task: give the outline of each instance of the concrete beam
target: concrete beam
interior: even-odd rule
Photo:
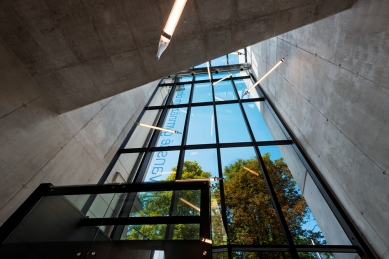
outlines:
[[[72,110],[136,87],[225,54],[310,23],[342,11],[350,7],[353,1],[317,0],[313,1],[299,0],[287,1],[283,0],[258,2],[254,0],[246,1],[231,0],[215,1],[197,0],[188,2],[169,47],[162,56],[161,61],[155,59],[159,37],[175,0],[156,1],[148,0],[134,0],[130,1],[114,0],[91,1],[91,0],[64,2],[56,0],[23,1],[19,0],[10,2],[4,1],[0,2],[0,36],[29,70],[32,75],[39,74],[36,78],[42,94],[52,106],[56,112],[61,113]]]

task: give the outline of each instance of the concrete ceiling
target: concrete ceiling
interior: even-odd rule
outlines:
[[[230,0],[189,0],[170,44],[158,62],[155,58],[160,35],[175,0],[14,0],[10,1],[0,0],[0,36],[27,69],[40,86],[42,93],[58,113],[69,111],[128,90],[184,69],[297,28],[350,8],[353,2],[352,0]]]

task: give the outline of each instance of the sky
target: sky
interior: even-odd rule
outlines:
[[[182,132],[184,127],[186,116],[190,116],[187,144],[203,144],[216,143],[215,126],[215,122],[213,106],[203,106],[199,107],[192,107],[190,115],[187,108],[182,108],[170,109],[164,123],[163,127],[172,129]],[[240,109],[239,104],[221,104],[216,106],[217,122],[219,130],[219,139],[221,143],[242,142],[250,142],[251,140]],[[154,152],[144,181],[160,181],[166,179],[171,172],[173,167],[177,166],[179,155],[179,151]],[[260,102],[250,102],[242,104],[247,116],[256,141],[269,141],[274,139],[267,126],[262,116]],[[219,177],[218,171],[217,156],[216,149],[199,149],[197,150],[186,150],[184,160],[197,161],[205,172],[210,172],[212,177]],[[243,92],[248,88],[244,80],[239,80],[235,82],[238,90],[239,98],[235,93],[231,81],[224,81],[214,86],[216,101],[235,100],[242,97]],[[235,162],[239,159],[249,159],[255,157],[255,151],[253,147],[241,147],[237,148],[225,148],[221,149],[222,168]],[[212,101],[212,87],[210,83],[203,83],[194,85],[193,103],[199,102]],[[183,134],[174,134],[161,132],[156,146],[174,146],[181,145],[182,138]],[[188,103],[191,88],[191,84],[185,84],[176,89],[172,104],[181,104]],[[273,161],[283,157],[278,146],[259,146],[261,154],[270,153],[270,157]],[[303,228],[312,230],[317,224],[310,212],[308,221]],[[221,57],[211,61],[213,66],[222,65],[226,65],[226,56]],[[208,79],[208,74],[196,75],[196,80]],[[232,61],[238,63],[238,55],[230,55],[230,65]],[[259,96],[254,91],[243,98],[255,98]],[[220,78],[224,77],[228,73],[221,73],[216,76]],[[191,80],[193,77],[183,78],[182,81]],[[207,65],[204,63],[195,67],[203,67]],[[320,230],[316,226],[315,231]]]

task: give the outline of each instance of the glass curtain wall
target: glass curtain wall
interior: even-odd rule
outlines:
[[[137,122],[166,129],[161,130],[135,125],[101,182],[111,182],[119,175],[128,183],[207,179],[212,180],[211,197],[211,209],[213,258],[351,258],[357,258],[357,249],[344,222],[339,223],[339,216],[328,203],[328,195],[322,195],[323,187],[315,185],[318,181],[309,165],[268,101],[258,87],[245,95],[245,91],[254,81],[248,70],[234,70],[219,72],[212,67],[234,65],[245,62],[244,49],[210,61],[212,73],[209,77],[205,70],[190,74],[178,74],[173,78],[163,78]],[[121,207],[117,213],[117,217],[197,215],[199,206],[199,194],[195,192],[140,193],[135,197],[121,198]],[[132,240],[143,239],[198,239],[198,224],[191,225],[125,226],[110,231],[111,238]],[[216,84],[212,84],[229,74],[233,75]],[[200,69],[206,67],[206,63],[193,67]]]

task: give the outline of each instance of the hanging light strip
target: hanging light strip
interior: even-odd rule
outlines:
[[[158,61],[160,57],[163,52],[164,52],[171,40],[171,39],[176,27],[184,8],[187,1],[188,0],[176,0],[174,4],[166,24],[161,36],[160,39],[158,47],[157,57]]]
[[[185,179],[175,180],[175,182],[190,182],[205,181],[209,181],[209,182],[221,180],[223,178],[214,177],[212,178],[208,178],[192,179]]]
[[[247,90],[245,91],[244,95],[246,95],[248,93],[255,87],[265,78],[274,70],[282,63],[284,62],[284,58],[283,58],[274,66],[263,76],[252,86]]]
[[[258,176],[260,175],[256,172],[244,166],[243,165],[243,169],[254,175]]]
[[[200,212],[200,208],[196,206],[188,201],[182,198],[179,198],[179,200],[191,207],[199,212]]]
[[[211,76],[210,69],[209,61],[206,62],[207,68],[209,79],[209,81],[212,82]]]
[[[213,86],[226,79],[233,76],[231,75],[233,74],[229,74],[229,75],[223,78],[212,84]]]
[[[150,125],[139,122],[137,122],[137,125],[150,128],[162,131],[170,132],[176,134],[183,134],[179,132],[178,131],[164,128]]]
[[[232,52],[229,54],[239,55],[243,55],[243,53],[239,52]]]
[[[212,240],[207,238],[201,238],[201,241],[209,244],[212,244]]]

